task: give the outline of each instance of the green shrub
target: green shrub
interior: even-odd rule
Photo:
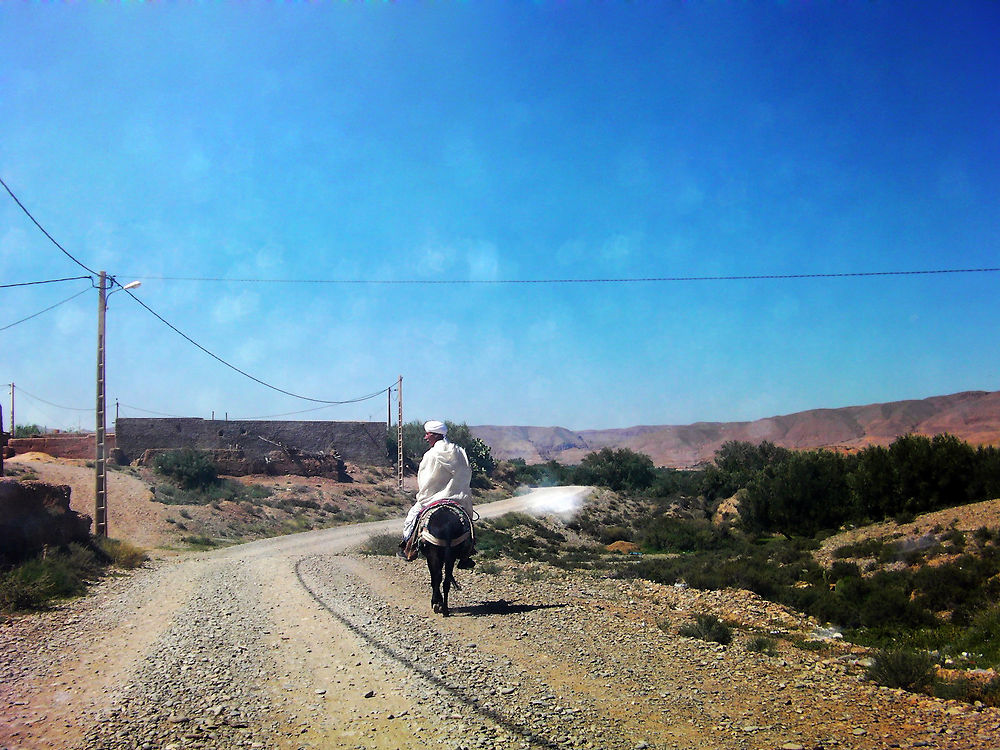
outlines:
[[[718,549],[733,546],[733,539],[728,529],[713,525],[708,520],[692,520],[667,517],[659,517],[642,524],[636,538],[641,547],[649,551],[684,552]]]
[[[98,547],[108,557],[116,567],[127,569],[137,568],[149,559],[145,551],[125,541],[103,537],[99,537],[96,542]]]
[[[632,531],[628,527],[620,525],[614,525],[610,526],[600,526],[598,529],[598,539],[601,543],[606,545],[611,544],[617,541],[632,541]]]
[[[173,479],[184,489],[205,489],[215,484],[217,480],[217,469],[207,453],[189,448],[163,452],[154,458],[154,468],[157,472]]]
[[[876,652],[871,665],[867,668],[866,675],[868,679],[882,686],[904,689],[913,692],[925,692],[933,682],[936,666],[928,653],[903,649],[884,649]]]
[[[372,555],[391,556],[395,555],[399,548],[400,535],[396,534],[380,534],[369,537],[360,548],[361,554]]]
[[[1000,706],[1000,677],[995,677],[989,681],[985,681],[963,677],[959,677],[955,679],[940,679],[933,681],[932,694],[936,697],[942,699],[963,701],[969,703],[981,702],[985,706],[996,707]]]
[[[51,601],[83,594],[89,582],[97,578],[102,573],[102,565],[93,549],[79,544],[73,543],[49,555],[28,560],[0,576],[0,611],[11,612],[44,609]]]
[[[839,547],[834,550],[833,557],[839,559],[848,558],[879,557],[885,545],[882,539],[872,538]]]
[[[528,514],[520,512],[512,512],[488,521],[489,525],[496,530],[507,530],[522,526],[534,529],[540,525],[538,520]]]
[[[746,646],[747,651],[761,653],[770,656],[775,656],[778,654],[777,647],[777,640],[773,637],[762,635],[757,635],[750,638]]]
[[[187,536],[181,537],[181,541],[196,548],[211,548],[216,546],[219,544],[213,539],[203,535],[189,535]]]
[[[1000,668],[1000,605],[994,605],[977,613],[972,619],[967,630],[955,641],[955,651],[980,655],[983,662],[982,666],[990,666],[994,668]]]
[[[679,635],[718,643],[724,645],[729,644],[732,639],[732,633],[730,628],[715,616],[710,614],[696,614],[694,622],[684,624],[678,629]]]
[[[0,575],[0,612],[9,613],[43,609],[47,603],[49,598],[45,585],[36,579],[32,580],[13,571]]]

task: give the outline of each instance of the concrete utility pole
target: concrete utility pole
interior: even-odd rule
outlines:
[[[14,437],[15,431],[15,416],[14,412],[15,390],[15,385],[12,381],[10,385],[10,431],[11,437]],[[0,430],[2,430],[2,424],[0,424]],[[1,418],[0,422],[2,422]]]
[[[402,375],[400,375],[398,380],[397,389],[398,413],[397,436],[397,473],[398,489],[402,492],[403,486],[403,410],[402,385]]]
[[[96,393],[96,439],[95,482],[95,511],[94,524],[96,536],[108,537],[107,500],[106,445],[105,440],[106,427],[105,328],[107,301],[109,295],[106,272],[102,270],[99,274],[99,290]],[[127,290],[140,286],[142,282],[134,281],[119,288]],[[112,276],[112,283],[116,283]]]
[[[99,274],[99,292],[96,389],[96,442],[95,481],[95,536],[107,536],[107,487],[105,441],[106,418],[105,409],[105,329],[107,282],[106,273],[102,270]]]

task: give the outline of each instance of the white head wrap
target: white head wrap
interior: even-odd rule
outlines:
[[[447,435],[447,427],[444,422],[436,420],[431,420],[424,424],[425,433],[435,433],[443,436]]]

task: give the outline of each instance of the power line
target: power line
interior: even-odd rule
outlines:
[[[259,384],[283,394],[303,400],[332,405],[340,405],[361,402],[378,396],[387,391],[386,387],[374,393],[356,398],[339,401],[317,399],[304,396],[279,388],[253,376],[228,362],[198,343],[182,332],[145,304],[128,289],[119,285],[114,276],[110,276],[111,286],[118,285],[121,290],[125,291],[139,304],[170,328],[192,344],[219,362]],[[61,251],[75,263],[97,277],[99,273],[85,265],[65,249],[33,216],[4,181],[0,177],[0,183],[19,207],[45,236]]]
[[[6,330],[14,326],[27,321],[44,313],[70,301],[82,295],[91,291],[91,289],[85,289],[53,305],[33,314],[0,328],[0,332]]]
[[[119,402],[117,402],[119,406],[148,414],[153,414],[158,416],[174,418],[184,418],[177,415],[164,413],[145,409],[131,405]]]
[[[573,278],[505,279],[332,279],[292,279],[197,277],[149,276],[126,274],[142,280],[206,282],[221,283],[365,285],[504,285],[591,284],[690,282],[739,281],[756,280],[788,280],[881,277],[985,273],[1000,272],[1000,267],[901,270],[858,272],[692,276]]]
[[[45,400],[26,391],[22,386],[18,385],[17,388],[17,393],[20,395],[26,395],[35,400],[53,407],[67,410],[84,412],[89,411],[93,411],[93,407],[87,408],[80,408],[64,406]]]
[[[75,263],[86,270],[91,274],[96,276],[98,273],[81,262],[64,248],[56,241],[34,217],[2,179],[0,177],[0,183],[19,207],[47,238],[60,250]]]
[[[377,397],[386,392],[390,386],[381,389],[376,392],[346,400],[326,400],[313,398],[297,394],[280,388],[260,379],[237,367],[209,350],[184,333],[148,306],[128,289],[122,288],[129,296],[165,325],[200,350],[222,364],[249,379],[272,390],[301,400],[330,405],[342,405],[361,402]]]
[[[57,279],[23,282],[7,284],[0,284],[0,288],[7,288],[54,283],[69,281],[86,279],[90,280],[93,286],[93,279],[89,276],[76,276]]]
[[[235,419],[246,421],[263,420],[314,412],[329,408],[333,405],[322,405],[324,406],[314,407],[308,409],[300,410],[278,414],[250,417],[236,417]],[[383,391],[376,395],[380,395],[386,391],[384,389]]]

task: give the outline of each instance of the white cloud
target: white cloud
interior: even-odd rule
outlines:
[[[499,278],[500,263],[496,247],[492,242],[481,241],[473,243],[468,250],[467,257],[470,272],[469,277],[475,280],[495,280]]]
[[[65,306],[56,310],[55,325],[58,332],[63,335],[83,335],[92,331],[96,338],[96,313],[92,315],[86,313],[77,307],[71,306]]]
[[[632,233],[620,233],[611,237],[604,242],[600,249],[600,255],[606,261],[615,264],[621,264],[628,260],[635,252],[638,248],[639,244],[639,240],[638,236]]]
[[[259,298],[257,294],[250,292],[241,292],[237,294],[224,295],[215,302],[212,312],[213,320],[219,324],[230,324],[245,318],[255,312],[259,305]]]
[[[270,348],[265,342],[257,338],[244,338],[240,343],[236,350],[237,360],[245,365],[256,365],[266,361]]]
[[[420,251],[420,262],[418,266],[418,275],[425,277],[432,277],[441,275],[454,265],[457,253],[454,247],[434,242],[424,245]]]
[[[533,343],[538,344],[542,344],[552,342],[559,339],[563,328],[557,320],[553,318],[549,318],[542,320],[538,320],[532,323],[528,328],[526,334],[526,338]]]

